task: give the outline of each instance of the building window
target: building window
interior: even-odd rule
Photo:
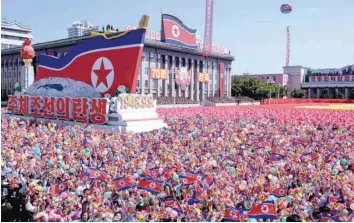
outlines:
[[[159,80],[153,80],[153,88],[156,89],[157,89],[158,81]]]
[[[148,80],[145,80],[145,85],[144,83],[145,88],[148,88],[149,86]]]
[[[136,87],[139,88],[140,86],[140,80],[137,80],[137,82]]]

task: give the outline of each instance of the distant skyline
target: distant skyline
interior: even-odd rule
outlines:
[[[249,0],[245,1],[231,0],[214,0],[214,27],[213,40],[214,44],[228,48],[235,59],[232,68],[232,74],[253,73],[281,73],[285,64],[286,44],[286,26],[290,25],[291,39],[291,46],[290,65],[300,65],[313,68],[341,68],[348,65],[354,64],[354,31],[353,27],[354,19],[354,0],[314,0],[310,1],[302,0],[291,0],[287,1],[279,0],[266,1],[262,0]],[[160,17],[162,8],[164,13],[175,15],[191,28],[196,28],[202,39],[204,35],[205,0],[181,0],[177,1],[161,0],[146,1],[142,0],[107,0],[95,1],[91,0],[61,1],[51,1],[37,0],[30,3],[23,0],[3,0],[1,5],[2,18],[33,27],[33,34],[35,43],[67,38],[67,29],[74,21],[85,20],[99,26],[110,24],[116,28],[123,29],[127,25],[137,25],[142,15],[146,14],[150,16],[149,25],[150,30],[159,31],[161,27]],[[293,11],[289,14],[281,14],[280,5],[285,3],[293,4]]]

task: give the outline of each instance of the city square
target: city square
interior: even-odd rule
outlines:
[[[258,70],[272,70],[272,62],[280,67],[279,56],[275,53],[261,61],[253,61],[239,42],[228,42],[229,36],[219,32],[222,26],[238,22],[231,13],[224,22],[221,8],[226,11],[230,8],[217,1],[205,0],[184,5],[157,4],[134,0],[137,8],[118,17],[134,15],[135,19],[122,28],[114,28],[111,24],[101,27],[82,20],[73,22],[67,30],[67,38],[38,29],[39,37],[35,29],[45,22],[32,18],[35,28],[7,19],[2,18],[1,87],[1,221],[6,222],[280,222],[354,222],[354,67],[344,54],[349,51],[320,57],[328,62],[320,63],[314,58],[300,56],[297,50],[290,54],[290,30],[294,28],[296,45],[306,43],[299,34],[307,27],[292,18],[311,15],[311,8],[300,4],[277,4],[272,24],[263,35],[275,36],[270,29],[282,27],[286,43],[285,65],[280,72],[262,73]],[[15,8],[7,2],[3,7],[8,15],[30,18],[29,11],[26,7]],[[295,55],[296,62],[301,58],[304,63],[325,64],[336,64],[338,68],[315,69],[307,66],[293,65],[290,55]],[[263,5],[266,11],[253,16],[267,22],[266,13],[273,13],[274,6]],[[190,17],[190,13],[177,11],[179,7],[188,10],[195,4],[201,16]],[[79,7],[87,8],[78,14],[104,21],[86,12],[92,7],[103,8],[93,3]],[[341,14],[354,18],[347,10],[354,4],[341,2]],[[241,14],[250,9],[258,11],[249,3],[243,3],[246,9],[237,8]],[[48,7],[44,1],[39,6],[54,12],[64,6],[58,3],[58,9]],[[194,27],[204,26],[203,40]],[[112,3],[127,8],[132,4],[119,1]],[[269,40],[268,44],[275,48],[280,44]],[[214,43],[221,39],[229,48]],[[320,13],[326,7],[318,5],[317,9]],[[243,21],[251,25],[253,20],[249,18]],[[256,56],[250,44],[246,44],[250,51]],[[65,16],[74,18],[68,9]],[[278,16],[289,23],[276,21]],[[167,14],[165,9],[179,15]],[[241,75],[239,66],[246,70]],[[329,42],[329,36],[321,36]],[[57,21],[54,17],[47,21]],[[148,13],[157,12],[158,16]]]

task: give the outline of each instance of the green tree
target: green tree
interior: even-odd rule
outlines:
[[[337,99],[343,99],[344,97],[344,95],[340,92],[337,93],[336,91],[334,94],[334,98]]]
[[[330,89],[326,88],[322,90],[320,96],[321,99],[328,99],[329,97],[329,90]]]
[[[309,82],[310,77],[313,75],[311,70],[308,70],[305,76],[305,82]]]
[[[270,84],[263,82],[263,81],[256,78],[248,77],[246,77],[235,78],[232,84],[232,94],[233,96],[237,96],[241,94],[242,96],[246,96],[257,100],[260,100],[264,98],[269,98],[269,93],[271,90],[271,94],[272,98],[273,98],[277,97],[278,91],[279,88],[279,92],[280,98],[286,91],[286,89],[282,89],[282,88],[275,84]]]
[[[303,90],[299,89],[293,89],[292,94],[291,92],[291,97],[294,98],[305,98],[305,92]]]
[[[354,99],[354,88],[352,88],[350,92],[349,97],[350,99]]]

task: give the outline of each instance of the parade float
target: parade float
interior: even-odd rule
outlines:
[[[139,132],[162,128],[167,126],[158,116],[156,110],[156,102],[151,94],[136,94],[136,88],[137,76],[141,61],[145,35],[148,23],[148,16],[144,15],[137,29],[120,32],[109,31],[102,33],[92,32],[90,38],[74,46],[64,57],[60,58],[48,55],[37,55],[37,62],[38,68],[35,76],[34,68],[31,64],[35,54],[31,44],[31,40],[27,39],[23,44],[21,53],[24,63],[21,72],[21,82],[17,83],[14,95],[10,95],[7,106],[8,113],[12,116],[22,116],[65,121],[90,123],[109,127],[113,126],[120,132]]]

